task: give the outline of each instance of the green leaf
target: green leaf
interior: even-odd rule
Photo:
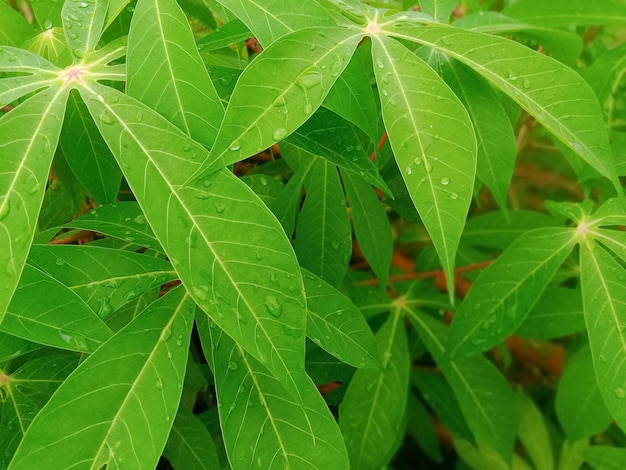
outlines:
[[[11,459],[23,436],[35,416],[41,409],[60,384],[77,366],[79,357],[75,354],[54,352],[41,357],[35,358],[21,365],[15,371],[5,367],[0,373],[3,377],[3,383],[0,387],[0,395],[2,395],[2,404],[0,410],[0,432],[4,436],[0,443],[0,468],[7,468]]]
[[[73,60],[71,52],[67,46],[62,28],[55,27],[49,30],[44,31],[32,38],[22,44],[22,47],[42,57],[48,61],[62,67],[69,66]]]
[[[382,369],[374,369],[362,368],[357,371],[351,381],[339,409],[339,422],[350,456],[351,468],[360,469],[378,469],[388,464],[389,453],[397,435],[405,432],[402,424],[405,413],[409,378],[409,362],[407,338],[402,313],[393,312],[376,334],[379,355],[382,359]]]
[[[372,49],[377,83],[382,104],[382,114],[395,158],[412,200],[435,246],[448,280],[449,293],[453,295],[453,271],[456,252],[471,199],[476,167],[476,139],[467,113],[456,96],[430,67],[406,48],[394,40],[376,35],[373,39]]]
[[[4,363],[29,352],[41,348],[39,344],[25,340],[16,336],[4,333],[0,333],[0,363]]]
[[[115,202],[118,194],[122,177],[122,173],[106,144],[103,140],[86,107],[80,98],[77,92],[71,92],[69,99],[65,122],[60,141],[64,156],[76,177],[93,197],[101,204],[109,204]]]
[[[454,357],[467,356],[487,350],[500,342],[520,325],[540,296],[555,273],[570,253],[576,241],[575,233],[572,229],[555,227],[530,231],[518,238],[505,252],[480,274],[455,314],[450,330],[448,341],[449,354]]]
[[[517,409],[510,406],[517,400],[506,380],[493,364],[483,356],[477,356],[457,359],[451,361],[446,358],[444,346],[448,338],[446,328],[441,324],[428,316],[407,310],[422,340],[434,358],[454,392],[466,421],[477,441],[481,446],[494,448],[507,462],[511,460],[514,442],[518,427]]]
[[[90,468],[100,468],[105,465],[111,468],[154,468],[165,445],[179,402],[187,358],[194,306],[182,288],[178,288],[151,305],[140,316],[84,361],[61,386],[30,426],[9,468],[13,470],[39,467],[52,468],[68,468],[86,465]]]
[[[393,248],[392,230],[389,220],[381,203],[372,188],[360,177],[348,171],[343,171],[342,176],[345,190],[350,206],[355,235],[362,253],[379,279],[382,286],[386,285],[388,273],[390,268]]]
[[[208,470],[220,468],[217,451],[212,437],[200,419],[182,404],[178,409],[163,455],[176,470],[194,469],[199,470]]]
[[[91,246],[56,245],[34,245],[31,249],[28,262],[65,285],[82,298],[99,317],[103,318],[128,302],[154,288],[176,279],[176,274],[170,263],[160,259],[137,253]]]
[[[456,6],[459,2],[458,0],[418,0],[423,12],[429,14],[439,21],[442,22],[446,22],[449,18],[452,12]]]
[[[535,468],[540,469],[549,469],[554,468],[554,459],[552,450],[552,446],[549,433],[541,411],[531,398],[529,397],[520,389],[518,393],[519,413],[519,438],[528,456],[533,463]]]
[[[603,108],[604,114],[608,118],[609,126],[613,125],[613,117],[615,104],[614,99],[615,94],[626,68],[626,44],[623,44],[600,55],[585,71],[583,76],[596,93]]]
[[[217,0],[242,21],[265,48],[282,36],[304,28],[316,28],[336,26],[338,17],[331,14],[329,9],[321,5],[315,0],[310,0],[305,3],[294,3],[288,0],[280,0],[269,3],[259,0]]]
[[[585,324],[583,312],[582,297],[580,289],[576,289],[560,287],[548,287],[543,293],[516,331],[516,335],[528,338],[539,339],[551,339],[577,333],[585,330]]]
[[[554,0],[550,2],[546,2],[539,0],[520,0],[515,2],[511,2],[502,12],[507,15],[535,24],[557,27],[564,27],[572,25],[588,25],[623,24],[626,20],[626,3],[622,0],[604,0],[600,2],[591,2],[584,0]]]
[[[35,34],[32,27],[25,18],[7,4],[3,2],[0,2],[0,46],[5,45],[16,47],[18,47]]]
[[[183,12],[175,0],[139,0],[131,23],[127,61],[128,73],[128,93],[140,101],[166,117],[175,125],[197,141],[209,147],[213,145],[223,114],[223,107],[198,52],[190,26]],[[196,158],[204,158],[204,152],[196,154]]]
[[[213,325],[209,325],[201,318],[198,330],[210,336],[210,345],[203,343],[212,364],[215,379],[223,438],[232,468],[249,468],[254,467],[272,469],[284,468],[301,469],[341,469],[349,467],[348,458],[339,429],[325,402],[311,381],[304,373],[300,374],[299,382],[302,389],[303,404],[296,402],[287,389],[272,376],[264,366],[243,351],[240,347]]]
[[[506,209],[507,205],[508,188],[513,172],[517,152],[514,131],[510,121],[506,117],[506,112],[490,85],[472,70],[456,61],[450,61],[444,69],[443,75],[447,82],[463,102],[473,122],[477,141],[477,176],[491,191],[501,208]]]
[[[159,244],[148,224],[146,219],[139,206],[136,202],[127,201],[103,206],[97,208],[66,224],[69,227],[101,233],[149,248],[160,249]]]
[[[306,184],[307,195],[299,216],[295,242],[295,248],[300,264],[332,285],[337,286],[343,279],[347,271],[349,259],[352,251],[351,238],[351,230],[343,192],[336,166],[322,160],[317,160],[309,172]]]
[[[315,160],[311,160],[308,166],[297,170],[284,187],[275,203],[271,208],[273,212],[280,222],[284,229],[286,235],[290,238],[293,234],[296,222],[296,217],[302,197],[302,190],[304,183],[306,177]]]
[[[87,53],[93,51],[97,45],[103,30],[109,4],[108,0],[72,1],[64,1],[62,15],[63,27],[67,43],[73,55],[80,59]]]
[[[307,323],[307,335],[313,342],[344,362],[356,367],[367,367],[376,369],[380,367],[380,363],[377,352],[376,340],[362,314],[350,299],[320,278],[309,272],[303,270],[303,277],[309,315]]]
[[[247,186],[227,171],[221,171],[187,186],[182,185],[199,164],[193,157],[194,151],[203,149],[161,116],[119,92],[94,84],[90,90],[81,90],[87,97],[86,102],[100,130],[119,163],[147,219],[186,288],[203,310],[244,348],[264,363],[295,396],[299,396],[299,389],[291,374],[304,367],[304,336],[306,313],[301,277],[293,250],[280,225],[267,208]]]
[[[385,28],[384,32],[396,37],[418,42],[458,60],[476,71],[519,104],[551,133],[615,185],[617,192],[621,195],[621,187],[617,181],[606,130],[597,98],[585,81],[572,70],[551,58],[533,51],[521,44],[495,36],[450,28],[438,28],[405,25],[400,29]]]
[[[424,453],[432,460],[440,464],[444,462],[438,437],[435,430],[433,421],[427,409],[415,395],[409,393],[408,400],[408,424],[407,431],[416,441]]]
[[[361,35],[350,28],[329,28],[307,29],[290,34],[266,49],[242,73],[229,102],[218,136],[207,160],[193,177],[221,168],[250,156],[267,148],[286,137],[302,125],[321,104],[339,75],[347,65]],[[269,82],[259,82],[258,77],[268,77]],[[308,54],[302,55],[302,47],[308,48]]]
[[[198,50],[204,52],[204,53],[220,49],[238,43],[242,42],[247,39],[254,36],[247,27],[238,18],[222,25],[214,31],[201,38],[197,41]]]
[[[564,372],[559,382],[556,395],[555,405],[557,417],[569,440],[573,442],[580,439],[585,439],[600,433],[608,428],[612,419],[603,401],[595,376],[591,353],[589,347],[584,347],[569,358]]]
[[[584,451],[585,461],[598,470],[621,470],[626,462],[626,449],[618,447],[614,447],[607,445],[596,445],[588,447]]]
[[[0,328],[3,331],[37,343],[80,352],[93,352],[113,334],[82,299],[55,278],[32,266],[27,264]],[[69,316],[66,312],[73,312]]]
[[[623,280],[626,273],[623,267],[601,247],[591,242],[581,243],[581,277],[584,311],[596,378],[600,392],[608,410],[620,427],[626,428],[626,356],[626,335],[623,330],[626,323],[625,311],[626,305],[626,292],[623,288]]]
[[[67,90],[63,88],[51,88],[34,96],[0,118],[0,188],[0,244],[3,248],[0,252],[0,265],[4,267],[1,271],[0,283],[4,287],[0,293],[0,322],[17,286],[36,228],[36,220],[42,203],[53,154],[57,144],[67,97]],[[0,52],[0,63],[3,55],[4,50]]]

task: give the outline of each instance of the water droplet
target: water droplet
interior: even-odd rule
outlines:
[[[531,84],[528,78],[524,78],[522,84],[525,89],[529,89],[531,86]]]
[[[510,69],[508,69],[507,72],[507,78],[512,81],[516,81],[518,78],[517,74],[514,71]]]
[[[379,69],[383,69],[385,66],[384,58],[380,57],[376,59],[376,64]]]
[[[626,397],[626,390],[625,392],[624,388],[618,387],[614,389],[615,396],[618,398],[624,398],[625,395]]]
[[[286,105],[286,101],[283,96],[279,96],[275,101],[274,104],[275,107],[279,107],[280,108],[284,107]]]
[[[277,318],[281,316],[283,307],[282,305],[275,296],[265,296],[265,306],[267,311],[273,316]]]
[[[136,120],[137,122],[141,122],[143,118],[143,111],[139,110],[136,115]]]
[[[408,175],[412,174],[412,169],[409,165],[407,168],[406,166],[406,172]]]
[[[46,19],[44,23],[44,29],[48,30],[52,28],[53,27],[53,23],[52,23],[51,19]]]
[[[424,158],[424,167],[426,171],[426,172],[430,173],[432,170],[432,164],[430,163],[430,159]]]
[[[230,361],[228,365],[228,368],[233,371],[238,369],[238,365],[237,362],[234,361]]]
[[[212,183],[212,182],[210,178],[205,178],[203,181],[203,186],[206,188],[210,187]]]
[[[382,92],[383,96],[387,97],[388,95],[388,91],[386,89],[382,89]]]
[[[59,266],[63,266],[65,264],[65,260],[62,258],[57,258],[55,262],[55,265]]]
[[[440,181],[442,185],[448,185],[450,182],[449,178],[445,177],[443,177]]]
[[[298,78],[297,84],[303,89],[308,90],[314,87],[321,85],[323,76],[320,72],[316,71],[310,71],[305,73]]]
[[[331,246],[334,251],[339,251],[341,245],[339,241],[335,240],[331,240],[330,242]]]
[[[238,140],[234,140],[236,141],[233,141],[230,147],[228,148],[232,151],[237,151],[241,149],[241,146]]]
[[[449,36],[444,35],[441,39],[444,44],[449,46],[449,45],[453,44],[452,43],[450,39]]]
[[[194,286],[192,290],[193,290],[194,295],[202,301],[206,300],[208,288],[204,287],[206,286],[198,287]]]
[[[226,206],[224,204],[220,203],[215,203],[214,205],[215,209],[218,214],[222,214],[225,210]]]
[[[106,111],[105,111],[101,114],[100,119],[103,124],[112,125],[115,121],[113,117]]]
[[[219,79],[219,83],[223,86],[225,87],[229,86],[232,82],[233,78],[230,76],[224,76]]]
[[[158,378],[155,383],[155,387],[159,390],[162,390],[164,385],[162,379],[160,378]]]
[[[88,4],[85,2],[80,2],[76,5],[80,8],[84,8],[88,7]]]
[[[453,201],[454,200],[458,199],[458,195],[455,193],[450,193],[450,197]]]
[[[276,140],[280,140],[287,136],[288,132],[287,129],[283,128],[278,128],[280,129],[276,129],[273,133],[273,138]]]
[[[133,218],[133,221],[137,224],[143,225],[147,222],[146,221],[145,217],[141,214]]]

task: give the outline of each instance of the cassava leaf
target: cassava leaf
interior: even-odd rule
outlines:
[[[417,42],[448,55],[475,70],[494,85],[512,98],[558,139],[614,184],[620,194],[622,188],[618,183],[605,127],[597,97],[583,79],[573,71],[552,58],[542,55],[518,43],[494,36],[450,28],[436,28],[421,26],[403,25],[402,29],[384,26],[384,32],[395,37]]]
[[[558,0],[547,3],[540,0],[520,0],[509,4],[503,11],[503,13],[530,23],[555,27],[569,26],[573,24],[580,25],[605,24],[623,23],[626,19],[626,2],[622,0],[605,0],[599,3],[582,0]]]
[[[91,0],[87,1],[67,1],[63,3],[62,14],[63,27],[67,43],[73,55],[80,59],[87,53],[95,49],[103,30],[109,4],[109,0]]]
[[[393,312],[376,334],[379,355],[382,359],[382,369],[374,369],[364,368],[357,370],[349,385],[339,409],[339,422],[350,457],[351,467],[361,469],[377,469],[387,464],[387,455],[393,445],[397,434],[404,431],[402,423],[405,414],[409,376],[409,360],[406,333],[401,312]]]
[[[469,116],[457,97],[430,67],[406,48],[392,39],[381,36],[374,36],[372,46],[374,66],[382,107],[382,115],[395,158],[412,200],[434,244],[447,277],[450,296],[453,292],[453,271],[456,252],[471,199],[476,167],[476,141]]]
[[[13,470],[37,467],[56,468],[69,468],[81,466],[92,468],[111,467],[154,468],[165,445],[179,402],[188,353],[189,339],[193,318],[194,304],[181,287],[152,304],[135,320],[89,357],[68,378],[31,424],[9,467]]]
[[[538,299],[552,277],[570,253],[576,240],[573,229],[556,227],[530,231],[518,238],[505,252],[480,274],[455,314],[450,330],[448,341],[449,354],[456,357],[465,356],[478,353],[493,347],[514,331],[519,326]]]
[[[32,97],[0,118],[0,247],[0,265],[5,267],[0,272],[0,283],[3,287],[0,293],[0,322],[17,286],[36,228],[37,216],[41,207],[53,154],[57,146],[68,93],[65,88],[52,87]],[[5,50],[0,51],[0,61]]]
[[[306,314],[301,277],[294,253],[278,222],[267,208],[247,186],[228,172],[222,171],[186,186],[185,182],[199,164],[192,154],[203,149],[162,117],[129,97],[100,85],[95,84],[80,90],[100,130],[119,163],[150,225],[181,279],[195,301],[244,348],[264,363],[295,396],[299,396],[299,388],[291,373],[304,367],[304,325]],[[155,135],[153,128],[159,128],[160,132]]]

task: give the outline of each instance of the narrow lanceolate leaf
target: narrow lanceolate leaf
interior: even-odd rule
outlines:
[[[554,458],[550,436],[542,413],[535,402],[522,391],[524,390],[519,390],[518,394],[519,404],[519,438],[535,468],[540,469],[549,469],[554,468]]]
[[[375,73],[382,105],[382,115],[395,158],[412,200],[434,244],[448,279],[449,292],[453,293],[453,271],[456,252],[471,199],[476,169],[476,140],[468,114],[456,96],[433,70],[424,62],[395,40],[376,35],[373,39],[372,47]]]
[[[176,415],[163,455],[175,469],[180,470],[190,469],[201,470],[212,470],[220,467],[217,451],[211,435],[200,419],[196,416],[185,406],[181,404]]]
[[[209,147],[213,145],[219,124],[223,116],[223,107],[198,52],[187,18],[175,0],[139,0],[134,13],[129,36],[129,46],[127,59],[128,81],[128,93],[165,116],[175,125],[196,140]]]
[[[61,137],[61,148],[68,164],[71,168],[73,173],[89,193],[101,204],[114,203],[119,192],[122,174],[120,169],[108,148],[99,133],[86,107],[75,90],[70,94],[65,124]]]
[[[363,254],[380,281],[380,285],[386,285],[388,273],[390,268],[393,248],[393,243],[391,226],[382,204],[369,184],[362,178],[348,171],[345,171],[341,174],[351,211],[355,235]]]
[[[102,318],[108,315],[123,305],[150,290],[177,278],[176,273],[170,263],[160,259],[137,253],[92,246],[58,245],[34,245],[31,250],[28,262],[68,287],[79,296]]]
[[[626,331],[626,293],[623,280],[626,273],[623,267],[601,247],[594,243],[581,243],[581,277],[585,318],[598,386],[608,410],[621,428],[626,429]]]
[[[118,238],[150,248],[162,251],[139,206],[135,201],[124,201],[109,205],[102,206],[87,213],[82,216],[67,223],[66,227],[92,231]]]
[[[320,394],[309,378],[303,372],[301,381],[303,402],[299,403],[290,394],[268,371],[264,366],[247,354],[219,329],[200,320],[199,330],[210,335],[211,357],[218,400],[220,405],[219,412],[223,438],[232,469],[262,468],[272,469],[341,469],[349,467],[347,453],[337,424]]]
[[[189,338],[193,321],[194,304],[182,288],[178,288],[152,304],[136,319],[90,356],[65,381],[30,426],[9,468],[13,470],[36,468],[138,468],[155,468],[165,444],[178,407],[188,354]]]
[[[36,227],[37,217],[42,203],[53,154],[58,142],[67,96],[67,89],[53,87],[34,96],[0,118],[0,247],[0,266],[4,266],[0,273],[0,322],[3,317],[20,277]]]
[[[514,442],[518,427],[517,409],[512,405],[517,400],[505,378],[488,359],[480,355],[451,361],[446,358],[445,351],[447,332],[442,324],[425,315],[411,312],[411,319],[425,345],[436,361],[454,392],[467,423],[478,443],[496,450],[507,461],[511,460]]]
[[[194,176],[217,169],[250,156],[265,149],[286,137],[302,125],[321,104],[336,80],[348,63],[360,39],[360,35],[354,30],[346,28],[322,28],[301,30],[282,38],[260,54],[242,73],[230,99],[217,139],[208,159]],[[265,79],[259,82],[259,76]],[[302,54],[303,49],[308,52]]]
[[[0,327],[3,331],[40,344],[81,352],[93,352],[113,335],[109,329],[79,296],[53,277],[34,267],[27,264],[22,274],[21,280]]]
[[[405,412],[409,380],[409,359],[407,339],[402,315],[398,312],[393,312],[376,334],[379,355],[382,359],[382,369],[358,369],[352,379],[339,408],[339,422],[350,457],[351,468],[362,470],[379,469],[386,466],[391,456],[389,454],[399,433],[405,433],[402,424]]]
[[[514,130],[503,106],[488,83],[473,71],[455,61],[450,61],[444,69],[444,76],[447,82],[464,103],[473,122],[478,146],[477,165],[477,176],[491,191],[500,207],[507,208],[507,194],[508,186],[512,176],[516,157],[516,147]]]
[[[4,3],[0,3],[0,46],[5,45],[17,47],[21,45],[28,39],[34,35],[34,31],[32,25],[29,24],[25,17],[12,8],[9,4]]]
[[[500,37],[452,28],[435,28],[408,25],[400,29],[385,29],[385,32],[393,36],[417,42],[449,55],[472,68],[512,98],[549,131],[604,176],[613,181],[620,194],[622,190],[617,180],[605,125],[597,98],[591,89],[579,75],[554,59],[538,53],[521,44]]]
[[[303,277],[307,298],[307,305],[309,313],[307,324],[307,336],[313,340],[316,344],[346,363],[358,368],[365,367],[377,369],[380,365],[375,338],[363,316],[356,306],[343,294],[312,273],[304,272]]]
[[[28,51],[21,49],[4,46],[0,48],[0,72],[7,72],[9,76],[0,79],[0,106],[5,106],[19,98],[31,92],[49,87],[53,82],[57,80],[57,75],[60,70],[49,62],[41,57]]]
[[[590,349],[586,347],[578,351],[568,359],[567,365],[559,383],[556,395],[555,406],[558,419],[569,441],[573,442],[596,435],[608,428],[612,419],[603,401],[595,376],[593,363]]]
[[[253,34],[265,48],[280,37],[292,32],[305,28],[316,28],[333,26],[337,24],[337,17],[331,14],[329,9],[313,0],[302,3],[295,3],[283,0],[270,3],[260,0],[220,0],[220,2],[238,18],[249,27]]]
[[[83,57],[86,53],[95,49],[102,33],[109,4],[109,0],[85,0],[81,1],[68,1],[64,3],[62,11],[62,20],[67,43],[73,55],[79,58]]]
[[[102,86],[94,85],[92,90],[81,90],[87,97],[86,102],[104,137],[119,163],[147,219],[183,283],[194,299],[211,317],[222,328],[244,348],[266,365],[296,397],[300,393],[291,373],[303,368],[306,309],[300,272],[294,252],[279,223],[262,202],[246,185],[226,170],[184,187],[184,183],[199,164],[192,154],[203,149],[161,116],[126,95]]]
[[[336,166],[319,159],[310,170],[306,185],[307,195],[299,218],[296,232],[295,249],[301,265],[334,286],[338,285],[346,274],[352,249],[351,242],[351,231],[344,196]]]
[[[452,12],[458,3],[458,0],[420,0],[419,3],[423,12],[431,15],[439,21],[444,22],[448,20]]]
[[[622,0],[604,0],[600,2],[591,2],[584,0],[561,0],[546,2],[539,0],[521,0],[523,1],[512,2],[503,10],[504,14],[535,24],[556,27],[564,27],[574,25],[588,25],[624,23],[626,19],[626,2]]]
[[[465,356],[479,353],[496,345],[517,328],[540,297],[551,278],[570,253],[576,241],[574,230],[567,228],[546,228],[532,231],[518,238],[503,254],[481,273],[456,312],[450,330],[448,341],[448,351],[451,356]]]

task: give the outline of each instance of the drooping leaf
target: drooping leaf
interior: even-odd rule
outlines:
[[[215,378],[223,438],[232,468],[246,468],[255,467],[273,469],[349,468],[348,458],[339,429],[325,402],[309,378],[303,372],[299,381],[302,387],[302,404],[298,403],[291,395],[268,371],[265,367],[247,353],[216,327],[208,325],[205,319],[200,319],[199,328],[207,337],[203,338],[203,345],[212,365]]]
[[[434,358],[454,392],[467,423],[478,443],[484,447],[494,449],[507,463],[511,460],[514,441],[517,433],[518,423],[517,409],[510,405],[515,402],[515,396],[506,380],[493,364],[482,355],[452,360],[447,359],[444,347],[447,339],[447,331],[443,325],[426,315],[410,311],[410,318],[427,348]]]
[[[515,101],[564,144],[614,184],[620,194],[622,188],[617,182],[607,134],[597,97],[583,79],[572,70],[551,58],[531,50],[525,46],[503,38],[463,30],[406,25],[401,28],[384,27],[384,32],[396,37],[417,42],[453,57],[476,71]]]
[[[80,352],[92,352],[111,337],[112,333],[89,306],[79,296],[53,277],[28,263],[24,269],[18,287],[8,308],[0,329],[5,332],[37,343]],[[43,291],[47,295],[40,295]]]
[[[0,265],[4,267],[0,272],[0,283],[3,287],[0,293],[0,322],[17,286],[36,228],[37,216],[41,207],[53,153],[57,145],[68,92],[65,88],[52,87],[32,97],[0,118],[0,209],[0,257]],[[0,52],[0,64],[7,50],[3,48]]]
[[[167,458],[174,469],[179,470],[191,469],[200,470],[208,470],[220,468],[217,451],[211,435],[200,419],[182,404],[178,409],[167,443],[162,455]]]
[[[363,254],[384,287],[386,283],[392,257],[393,243],[391,225],[382,205],[372,188],[360,177],[348,171],[343,171],[342,176],[345,190],[350,206],[355,236]]]
[[[337,286],[345,275],[352,250],[351,241],[351,230],[343,192],[336,166],[321,159],[315,162],[309,173],[305,186],[307,195],[299,216],[296,232],[295,248],[300,264],[332,285]]]
[[[309,272],[303,271],[303,277],[309,314],[307,324],[307,335],[315,343],[343,361],[355,367],[371,368],[376,369],[380,367],[375,338],[363,316],[356,306],[347,297],[320,278]]]
[[[119,163],[150,225],[181,279],[195,301],[244,348],[260,360],[298,397],[299,389],[291,373],[304,367],[304,324],[306,313],[301,277],[293,250],[278,222],[254,193],[231,173],[222,171],[186,186],[185,182],[199,164],[192,154],[203,149],[161,116],[119,92],[94,84],[91,88],[81,90],[87,97],[86,102],[100,130]],[[161,129],[157,135],[154,128]]]
[[[28,262],[66,286],[83,299],[100,318],[105,317],[123,305],[153,288],[158,287],[176,278],[176,274],[170,263],[147,255],[91,246],[59,245],[34,245],[31,250]]]
[[[569,358],[564,373],[560,379],[556,395],[555,405],[557,416],[568,438],[572,442],[598,434],[605,430],[611,422],[611,417],[603,401],[595,376],[593,363],[589,347],[584,347]]]
[[[73,55],[80,59],[87,53],[95,49],[101,36],[104,27],[107,11],[109,4],[109,0],[92,0],[88,1],[67,1],[63,3],[62,14],[63,27],[65,34],[67,43]]]
[[[336,28],[306,29],[290,34],[263,51],[242,73],[233,92],[215,143],[208,158],[194,175],[195,177],[243,159],[263,150],[286,137],[302,125],[321,104],[339,75],[347,65],[360,38],[357,30]],[[259,83],[258,77],[267,77],[268,83]],[[303,57],[301,50],[303,46],[310,49]]]
[[[351,468],[362,469],[377,469],[388,464],[389,454],[398,433],[405,433],[402,424],[405,413],[409,378],[409,363],[407,339],[402,314],[394,311],[376,334],[379,355],[382,359],[382,369],[374,369],[364,368],[357,370],[349,385],[339,409],[339,422],[350,457]]]
[[[139,0],[132,21],[129,36],[129,46],[127,58],[128,76],[128,94],[165,116],[175,125],[197,141],[209,147],[213,145],[219,124],[223,116],[223,107],[198,52],[190,26],[183,12],[175,0]],[[205,153],[197,153],[195,158],[203,158]]]
[[[480,274],[456,312],[450,330],[448,341],[449,355],[457,357],[479,353],[496,345],[517,328],[537,301],[554,274],[570,253],[576,240],[573,229],[556,227],[530,231],[518,238],[505,252]]]
[[[454,291],[452,274],[457,248],[471,199],[476,167],[476,141],[469,116],[457,97],[430,67],[406,48],[392,39],[375,35],[372,46],[374,66],[382,107],[382,115],[395,158],[412,200],[434,244],[447,277],[450,294]]]
[[[118,194],[122,177],[121,171],[88,112],[87,108],[76,92],[72,92],[69,97],[66,118],[60,141],[64,156],[76,177],[95,199],[101,204],[109,204],[115,202]]]
[[[518,392],[519,414],[519,438],[528,456],[533,463],[535,468],[554,468],[554,459],[550,437],[548,430],[541,411],[532,399],[521,390]]]
[[[184,289],[178,288],[151,305],[140,316],[84,361],[65,381],[30,426],[9,468],[16,470],[36,467],[57,468],[70,468],[81,465],[96,468],[106,465],[110,468],[154,468],[165,445],[179,402],[187,358],[194,306]]]
[[[623,279],[626,273],[623,267],[601,247],[591,241],[580,245],[581,267],[581,277],[584,311],[597,383],[604,402],[611,415],[620,427],[626,428],[626,334],[624,330],[626,323],[626,292],[623,288]]]

